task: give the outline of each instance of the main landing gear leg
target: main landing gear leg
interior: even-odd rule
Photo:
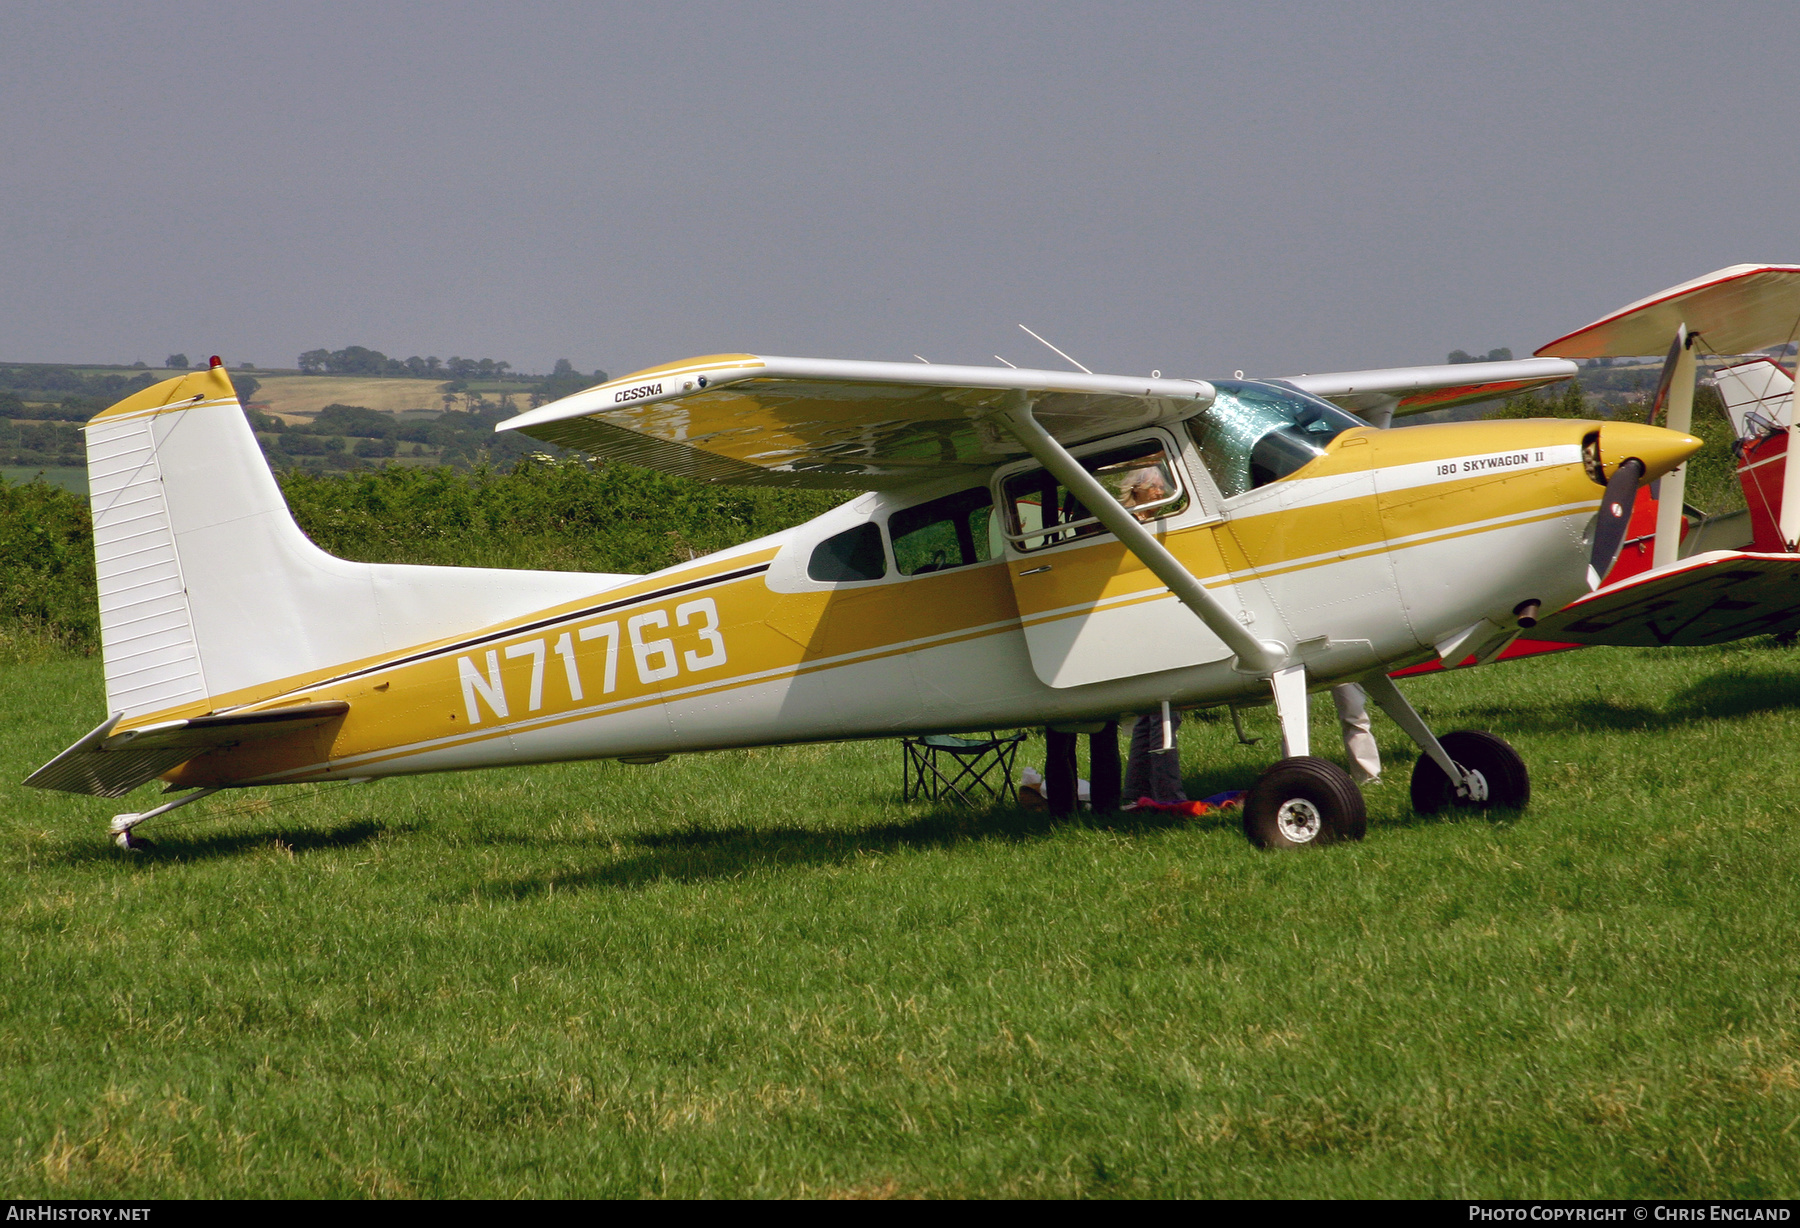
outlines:
[[[1361,794],[1348,774],[1336,764],[1310,756],[1309,707],[1304,666],[1297,665],[1274,672],[1270,679],[1281,727],[1284,758],[1263,772],[1245,798],[1243,823],[1246,837],[1261,848],[1298,848],[1340,840],[1360,840],[1366,831],[1366,814]]]
[[[1529,774],[1517,752],[1500,737],[1484,731],[1453,731],[1438,740],[1386,673],[1375,673],[1361,681],[1368,694],[1420,747],[1423,753],[1414,769],[1410,793],[1415,810],[1431,814],[1451,806],[1521,809],[1529,802]]]
[[[1309,719],[1310,708],[1306,685],[1305,669],[1301,664],[1275,671],[1270,680],[1281,729],[1283,757],[1301,757],[1310,755]]]

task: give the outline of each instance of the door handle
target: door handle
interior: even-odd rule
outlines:
[[[1020,577],[1028,576],[1050,571],[1053,567],[1050,565],[1043,565],[1038,567],[1026,570],[1018,573]]]

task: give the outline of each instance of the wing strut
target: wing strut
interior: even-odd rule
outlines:
[[[1284,664],[1288,654],[1283,644],[1259,642],[1219,601],[1032,416],[1030,395],[1020,390],[1008,395],[1004,409],[993,415],[994,420],[1016,438],[1030,454],[1064,485],[1131,553],[1236,654],[1236,670],[1268,676]]]
[[[1792,553],[1800,548],[1800,363],[1797,363],[1787,430],[1787,456],[1785,460],[1780,510],[1778,514],[1779,534],[1786,549]],[[1795,328],[1800,331],[1800,321]]]
[[[1451,781],[1458,782],[1458,792],[1465,795],[1468,782],[1464,769],[1454,762],[1430,729],[1387,674],[1378,669],[1362,679],[1361,684],[1369,695],[1415,742],[1445,773]]]

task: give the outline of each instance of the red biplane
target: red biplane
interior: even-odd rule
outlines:
[[[1684,504],[1685,465],[1646,487],[1641,497],[1604,510],[1591,532],[1604,537],[1616,524],[1619,540],[1611,569],[1589,576],[1595,591],[1540,620],[1485,661],[1507,660],[1590,645],[1651,646],[1716,644],[1760,634],[1785,634],[1800,628],[1800,490],[1796,485],[1800,451],[1788,445],[1796,424],[1794,379],[1767,351],[1782,350],[1800,334],[1800,265],[1743,264],[1722,269],[1639,301],[1537,349],[1538,356],[1582,359],[1668,353],[1645,420],[1685,432],[1690,427],[1699,354],[1738,359],[1711,374],[1736,433],[1737,472],[1748,506],[1740,512],[1710,516]],[[1480,663],[1469,655],[1455,662],[1432,661],[1397,672],[1399,676]]]

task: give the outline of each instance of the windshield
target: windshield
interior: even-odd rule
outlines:
[[[1325,401],[1284,385],[1254,381],[1211,381],[1217,393],[1211,407],[1189,420],[1189,428],[1223,497],[1231,498],[1290,474],[1324,452],[1325,446],[1341,432],[1367,424]]]

